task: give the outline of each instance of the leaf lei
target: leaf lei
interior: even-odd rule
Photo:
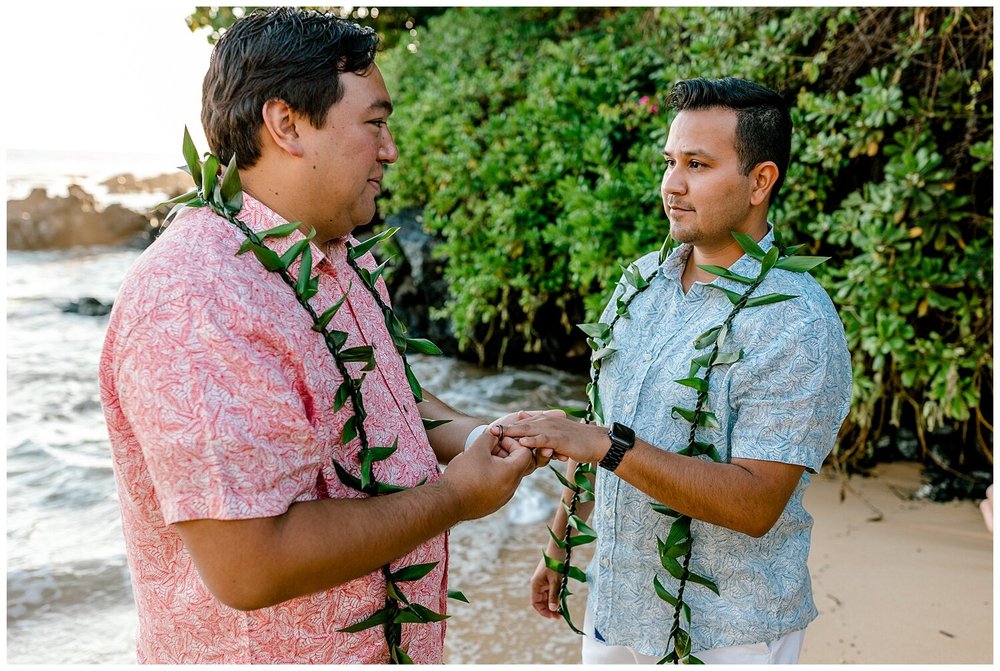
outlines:
[[[723,292],[734,306],[723,323],[709,329],[694,340],[694,347],[699,353],[692,359],[687,377],[674,382],[698,391],[695,409],[673,406],[670,418],[681,418],[690,424],[688,443],[678,454],[694,457],[706,456],[714,462],[724,462],[715,445],[696,440],[698,428],[719,428],[718,418],[707,407],[710,379],[713,368],[742,360],[743,350],[724,350],[734,319],[744,309],[790,300],[797,297],[783,294],[752,295],[773,268],[799,273],[808,272],[830,257],[792,256],[804,246],[782,247],[775,229],[775,245],[766,252],[749,235],[733,232],[733,236],[746,254],[760,263],[760,271],[755,278],[745,277],[720,266],[705,265],[698,268],[748,287],[742,294],[713,284],[705,285]],[[658,663],[703,663],[691,652],[692,642],[690,635],[691,609],[683,597],[688,582],[698,584],[718,595],[720,590],[710,578],[693,573],[689,568],[692,552],[691,517],[681,514],[658,502],[651,502],[654,512],[674,518],[666,539],[657,538],[660,565],[679,582],[677,595],[671,594],[654,574],[653,589],[657,596],[675,608],[664,654]],[[598,534],[574,513],[579,503],[594,500],[593,476],[597,472],[594,463],[577,464],[572,482],[550,466],[565,487],[574,493],[570,503],[561,502],[567,513],[567,525],[561,539],[549,528],[550,537],[567,554],[562,562],[542,553],[546,565],[562,576],[559,595],[562,616],[573,632],[583,634],[572,622],[567,604],[569,578],[586,583],[586,576],[580,568],[570,564],[573,547],[594,542]],[[585,419],[586,423],[605,423],[598,387],[602,364],[617,351],[613,346],[613,330],[619,319],[630,318],[629,307],[634,299],[649,287],[659,267],[644,278],[636,265],[622,268],[624,280],[633,290],[626,298],[624,290],[616,300],[615,315],[610,324],[598,322],[577,325],[588,337],[587,342],[591,349],[592,377],[586,388],[588,407],[583,411],[566,409],[568,414]],[[660,249],[659,266],[677,245],[668,235]],[[689,629],[682,627],[681,616]]]
[[[346,299],[347,293],[320,315],[308,302],[318,291],[319,276],[311,277],[312,257],[310,242],[316,234],[314,229],[280,256],[264,244],[267,239],[285,237],[302,227],[301,222],[290,222],[256,234],[236,216],[243,207],[243,193],[234,155],[219,181],[220,160],[208,152],[202,162],[186,127],[183,140],[184,170],[194,178],[195,189],[166,202],[175,204],[166,219],[169,223],[183,207],[208,207],[238,228],[246,237],[236,256],[251,252],[267,270],[278,274],[313,320],[312,330],[323,338],[343,380],[335,393],[333,408],[335,412],[349,404],[354,412],[344,425],[340,442],[345,445],[357,438],[362,446],[358,453],[359,471],[357,477],[334,459],[333,466],[341,483],[369,496],[392,494],[408,487],[378,481],[374,474],[374,464],[389,458],[397,449],[398,439],[388,446],[371,446],[364,424],[366,417],[361,387],[367,373],[376,367],[372,346],[344,347],[349,334],[328,327],[331,321]],[[408,623],[432,623],[448,618],[408,599],[402,588],[405,583],[421,579],[436,567],[438,561],[402,567],[393,572],[387,564],[380,569],[386,583],[386,594],[383,607],[362,621],[337,631],[350,634],[379,626],[383,628],[391,664],[413,664],[412,660],[402,646],[402,625]],[[422,389],[405,357],[408,350],[438,356],[442,351],[429,340],[405,337],[406,328],[377,293],[376,284],[387,263],[371,271],[358,265],[356,260],[378,243],[388,239],[399,230],[396,226],[355,245],[348,244],[347,261],[382,310],[388,332],[402,360],[411,391],[418,404],[423,398]],[[350,362],[364,363],[360,377],[355,379],[345,365]],[[450,421],[423,419],[426,430]],[[290,275],[289,268],[297,259],[301,260],[297,278]],[[460,591],[448,591],[448,597],[469,603]]]

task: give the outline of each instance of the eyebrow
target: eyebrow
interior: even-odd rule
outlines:
[[[391,102],[382,98],[372,103],[368,107],[368,112],[379,110],[384,111],[388,117],[393,113],[393,106]]]
[[[695,149],[679,152],[679,155],[688,157],[695,156],[699,156],[711,160],[715,160],[715,157],[704,149]],[[671,153],[664,149],[663,154],[664,158],[669,158],[674,156]]]

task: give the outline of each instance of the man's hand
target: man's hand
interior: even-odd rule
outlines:
[[[557,572],[553,571],[546,566],[544,559],[541,559],[531,579],[531,604],[538,614],[545,618],[556,619],[561,618],[559,598],[559,590],[562,578]],[[561,560],[560,554],[552,554],[550,551],[549,556]]]
[[[598,425],[581,423],[568,417],[561,411],[547,411],[540,413],[535,413],[505,427],[505,438],[510,440],[510,444],[515,444],[535,450],[553,454],[553,458],[564,460],[568,458],[578,462],[599,462],[607,452],[611,445],[606,428]]]
[[[479,518],[496,511],[510,499],[523,476],[534,468],[532,451],[513,443],[507,455],[492,454],[498,442],[487,430],[473,442],[469,449],[452,459],[440,482],[450,490],[456,498],[459,514],[464,521]]]
[[[513,448],[520,446],[516,439],[508,438],[506,433],[507,427],[517,422],[537,417],[566,417],[564,410],[557,410],[533,411],[522,410],[508,414],[491,422],[487,429],[491,434],[499,439],[493,454],[509,454]],[[554,458],[561,461],[565,461],[566,457],[555,454],[551,448],[533,449],[534,464],[529,472],[546,465]]]

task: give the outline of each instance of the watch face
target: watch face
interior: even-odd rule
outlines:
[[[635,437],[634,431],[629,427],[619,423],[615,422],[612,427],[611,433],[613,435],[624,443],[633,444]]]

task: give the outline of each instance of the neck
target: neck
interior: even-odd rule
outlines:
[[[727,240],[723,240],[716,244],[704,244],[694,243],[681,278],[683,290],[687,292],[695,281],[706,283],[714,281],[717,276],[697,266],[711,265],[728,268],[745,254],[744,250],[730,234]],[[766,236],[768,229],[766,218],[746,231],[757,243]]]

